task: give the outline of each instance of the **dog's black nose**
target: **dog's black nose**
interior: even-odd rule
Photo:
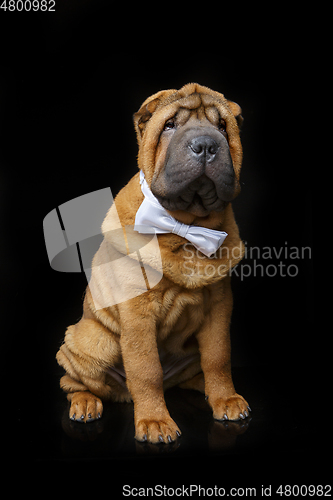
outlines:
[[[205,158],[207,162],[213,160],[218,149],[218,144],[209,136],[200,136],[192,139],[189,144],[189,147],[196,157]]]

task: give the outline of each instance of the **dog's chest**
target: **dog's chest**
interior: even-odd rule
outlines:
[[[161,296],[159,301],[157,323],[157,338],[161,343],[166,341],[172,350],[182,350],[186,341],[195,333],[199,330],[209,309],[209,294],[205,288],[193,291],[187,291],[179,287],[169,287]]]

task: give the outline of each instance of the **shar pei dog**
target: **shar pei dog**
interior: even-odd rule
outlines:
[[[102,224],[103,241],[92,262],[91,277],[84,299],[82,319],[67,329],[64,341],[57,354],[57,361],[66,371],[60,383],[70,402],[69,418],[75,421],[88,423],[102,417],[104,400],[134,403],[135,437],[139,442],[170,443],[181,437],[181,431],[168,412],[163,391],[173,386],[201,391],[211,407],[214,419],[234,421],[248,417],[250,409],[247,402],[234,388],[231,373],[229,329],[233,302],[230,281],[232,268],[243,258],[244,250],[230,202],[240,193],[239,179],[242,159],[242,148],[240,140],[241,108],[222,94],[195,83],[190,83],[178,90],[163,90],[149,97],[134,116],[138,145],[138,172],[117,195]]]

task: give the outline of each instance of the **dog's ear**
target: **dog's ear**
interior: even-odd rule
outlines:
[[[244,119],[242,115],[242,110],[240,106],[235,102],[228,100],[227,103],[229,108],[233,114],[237,122],[239,129],[241,129]]]
[[[157,93],[146,99],[140,108],[133,116],[134,124],[137,135],[138,140],[139,144],[147,123],[158,106],[161,102],[163,100],[170,95],[175,93],[177,90],[164,90]]]

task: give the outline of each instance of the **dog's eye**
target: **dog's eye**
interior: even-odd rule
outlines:
[[[226,132],[226,122],[222,119],[220,119],[218,127],[221,132]]]
[[[175,123],[174,119],[171,119],[169,120],[165,123],[164,128],[163,130],[166,131],[174,128],[175,127]]]

